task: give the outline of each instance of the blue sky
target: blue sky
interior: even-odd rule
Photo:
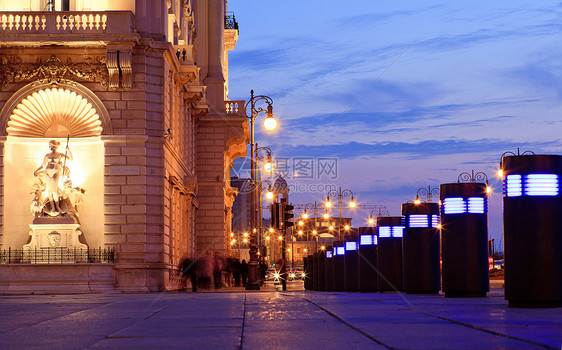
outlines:
[[[531,150],[538,154],[562,154],[560,114],[562,110],[562,1],[411,1],[229,0],[229,10],[234,11],[240,26],[240,37],[235,50],[230,52],[230,99],[248,99],[250,89],[274,98],[274,112],[280,123],[280,129],[271,135],[258,128],[257,139],[260,145],[270,147],[278,158],[311,157],[315,166],[321,158],[336,158],[338,170],[336,179],[314,174],[313,180],[290,176],[289,183],[307,184],[291,194],[291,200],[297,204],[323,200],[327,193],[313,190],[308,185],[320,183],[351,189],[361,204],[385,204],[392,215],[400,215],[400,204],[414,198],[418,188],[455,182],[460,172],[485,171],[494,190],[490,200],[489,228],[491,237],[500,242],[502,232],[501,183],[495,175],[502,152]],[[352,213],[356,227],[369,215],[368,209]]]

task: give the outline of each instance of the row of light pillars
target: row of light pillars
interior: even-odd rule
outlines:
[[[418,190],[415,202],[404,203],[401,217],[377,217],[376,234],[369,239],[361,227],[358,241],[360,258],[366,258],[368,253],[361,253],[362,244],[378,245],[377,262],[369,261],[370,270],[375,272],[386,281],[384,287],[378,278],[378,290],[384,291],[390,286],[395,290],[404,290],[411,293],[436,293],[440,290],[439,279],[442,278],[445,295],[449,297],[485,296],[489,288],[488,270],[487,197],[490,191],[485,174],[472,172],[460,174],[457,183],[441,184],[439,191],[430,187]],[[562,156],[552,155],[538,155],[528,152],[521,153],[503,153],[499,174],[502,178],[503,187],[505,257],[505,297],[511,307],[557,307],[562,305],[562,223],[559,215],[562,210],[562,200],[560,188],[560,178],[562,174]],[[351,244],[347,255],[347,242],[338,241],[324,253],[320,252],[307,257],[306,264],[314,267],[306,271],[312,275],[312,282],[307,282],[307,288],[325,290],[354,290],[354,284],[342,283],[340,273],[348,269],[341,267],[341,253],[355,262],[354,256],[357,245]],[[381,243],[390,237],[402,240],[399,252],[393,252],[391,256],[384,255],[391,251]],[[443,271],[441,276],[439,266],[439,231],[441,235]],[[430,197],[438,194],[440,198],[440,203],[431,203]],[[404,264],[403,269],[395,269],[400,263]],[[360,264],[357,270],[361,273],[364,269]],[[388,269],[389,265],[394,268],[394,272]],[[396,259],[400,252],[403,258]],[[397,276],[400,270],[404,276]],[[427,201],[421,199],[425,194]],[[388,264],[393,258],[395,263]]]

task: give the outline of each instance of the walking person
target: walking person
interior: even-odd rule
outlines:
[[[245,260],[242,260],[240,268],[241,277],[242,281],[242,286],[245,287],[247,282],[248,272],[248,265]]]
[[[180,273],[183,278],[184,283],[186,285],[188,277],[191,283],[192,292],[197,292],[197,260],[193,260],[188,258],[183,258],[179,265]]]
[[[222,273],[224,265],[221,257],[219,252],[215,252],[214,261],[214,268],[213,272],[214,278],[214,283],[215,289],[221,289],[222,287]]]
[[[231,265],[232,273],[234,280],[234,284],[236,287],[240,287],[241,283],[241,264],[239,260],[240,259],[235,259],[232,263]]]
[[[214,261],[211,255],[211,251],[206,251],[204,256],[200,258],[197,270],[198,274],[199,281],[202,288],[207,290],[210,289],[211,281],[213,277],[214,266]]]

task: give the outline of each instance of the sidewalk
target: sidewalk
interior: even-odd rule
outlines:
[[[17,295],[0,297],[0,349],[160,349],[181,348],[204,349],[466,349],[560,349],[562,342],[562,308],[546,309],[509,309],[500,289],[491,291],[491,296],[484,298],[445,298],[441,295],[407,295],[396,293],[347,293],[298,291],[290,292],[256,291],[222,291],[218,292],[185,293],[48,295]]]

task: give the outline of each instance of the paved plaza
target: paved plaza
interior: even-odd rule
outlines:
[[[248,292],[232,289],[219,292],[130,294],[20,295],[0,295],[0,349],[168,349],[172,348],[209,349],[496,349],[560,349],[562,344],[562,308],[538,309],[508,308],[501,289],[493,289],[487,298],[445,298],[441,295],[409,295],[394,293],[349,293],[296,291],[279,292],[268,286],[265,291]]]

